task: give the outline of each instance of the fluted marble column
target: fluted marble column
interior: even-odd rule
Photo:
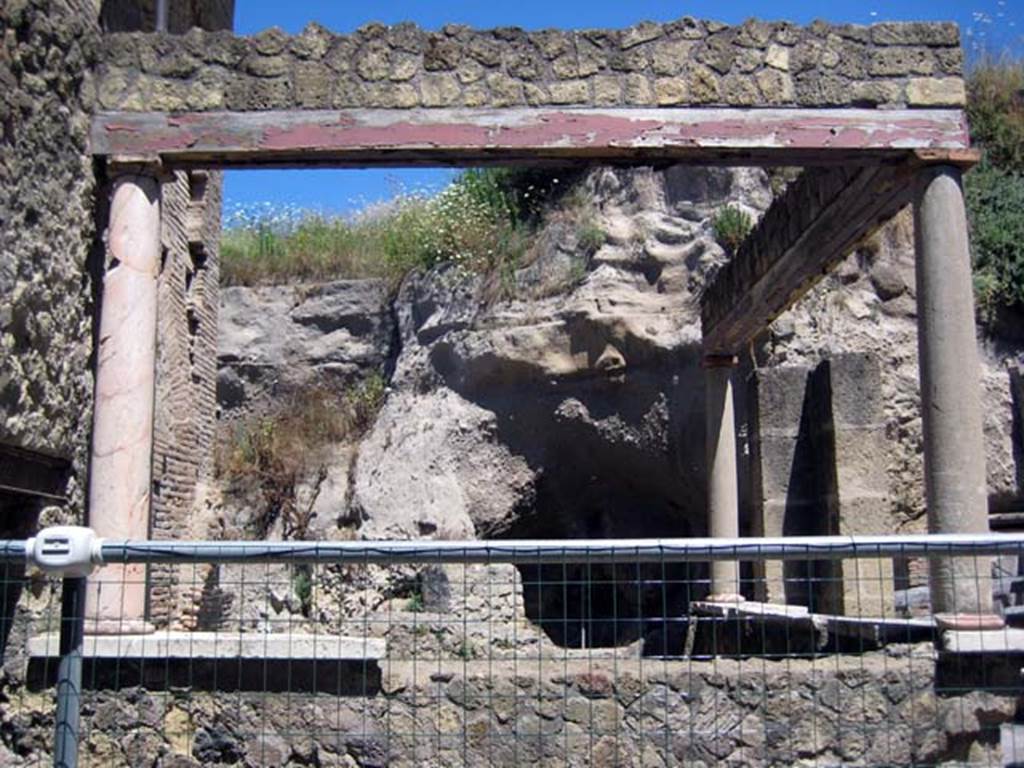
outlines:
[[[709,356],[704,359],[706,392],[706,435],[708,470],[708,534],[714,538],[739,538],[738,484],[734,405],[731,377],[736,361],[734,357]],[[713,561],[711,565],[711,594],[707,599],[713,601],[741,601],[738,561]]]
[[[934,533],[979,533],[988,531],[986,473],[979,385],[979,371],[967,223],[959,169],[952,166],[935,166],[921,172],[915,204],[916,271],[921,394],[924,442],[925,482],[929,530]],[[930,586],[932,609],[948,625],[963,628],[1001,625],[992,612],[990,558],[936,558],[930,561]]]
[[[149,538],[157,315],[157,280],[160,262],[160,185],[152,176],[125,174],[114,179],[109,218],[106,271],[104,276],[97,357],[88,515],[90,527],[101,537],[140,539]],[[89,579],[86,609],[86,630],[95,633],[137,632],[149,629],[145,621],[146,600],[145,565],[111,565],[98,569]]]

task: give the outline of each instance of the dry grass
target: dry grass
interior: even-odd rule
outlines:
[[[311,506],[299,507],[296,497],[296,486],[311,477],[317,485],[326,478],[327,468],[319,459],[324,447],[358,439],[370,428],[385,398],[385,383],[381,374],[375,374],[343,394],[321,386],[294,393],[286,404],[270,415],[249,418],[236,425],[229,437],[217,447],[217,473],[235,487],[257,487],[264,503],[253,519],[253,534],[263,538],[280,519],[285,539],[307,538],[312,514]]]

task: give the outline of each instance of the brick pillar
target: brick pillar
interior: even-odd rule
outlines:
[[[89,525],[101,537],[117,539],[148,539],[150,511],[157,309],[157,280],[160,263],[160,185],[152,175],[121,174],[113,181],[109,220],[106,270],[103,281],[99,342],[97,352],[95,398],[88,512]],[[90,576],[86,607],[87,631],[98,633],[137,632],[149,629],[145,620],[146,600],[145,567],[141,565],[107,565]]]
[[[979,373],[967,225],[959,168],[937,165],[922,172],[916,192],[915,215],[916,267],[921,395],[924,442],[925,482],[929,531],[936,533],[979,533],[988,531],[985,459],[980,406]],[[931,558],[930,579],[932,610],[948,624],[963,627],[998,624],[998,619],[992,615],[990,557],[973,558]]]

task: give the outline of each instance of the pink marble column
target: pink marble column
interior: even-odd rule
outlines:
[[[158,181],[151,176],[121,175],[114,181],[110,208],[106,271],[103,284],[97,364],[89,493],[89,524],[99,537],[122,539],[146,539],[149,533],[157,313],[157,279],[160,262],[160,190]],[[95,633],[141,632],[150,628],[145,620],[146,601],[145,566],[111,564],[97,570],[89,579],[86,613],[86,630]]]

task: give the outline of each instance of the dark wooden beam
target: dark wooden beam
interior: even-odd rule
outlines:
[[[12,446],[0,444],[0,494],[14,494],[62,503],[67,501],[65,494],[70,471],[70,462],[66,460]]]
[[[778,316],[802,296],[862,240],[869,236],[911,200],[914,177],[919,163],[906,163],[896,166],[856,167],[818,167],[808,169],[775,201],[729,263],[723,266],[706,289],[702,299],[703,342],[705,354],[734,354],[741,351]]]
[[[742,165],[780,165],[879,164],[905,157],[912,149],[954,151],[968,147],[967,125],[962,110],[780,109],[589,109],[513,108],[505,109],[446,109],[164,113],[102,113],[93,118],[90,147],[94,155],[159,159],[168,166],[180,167],[450,165],[527,162],[660,163],[681,162]]]

